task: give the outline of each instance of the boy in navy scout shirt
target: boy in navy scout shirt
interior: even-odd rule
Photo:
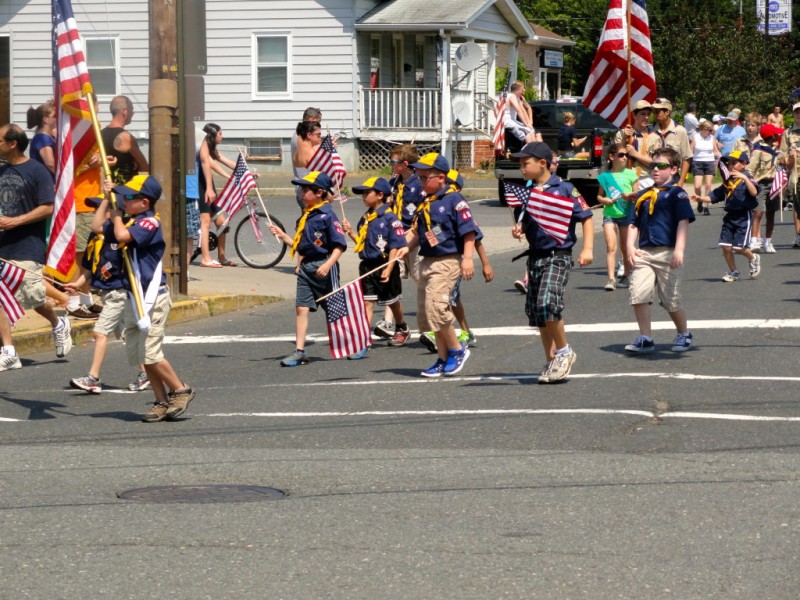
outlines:
[[[723,222],[719,241],[728,269],[722,280],[726,282],[734,282],[739,280],[740,274],[736,267],[734,253],[744,255],[749,262],[750,279],[754,279],[761,273],[760,255],[754,253],[748,248],[752,229],[752,211],[758,204],[759,185],[753,180],[746,168],[749,161],[747,153],[741,150],[734,150],[723,158],[730,171],[730,175],[724,184],[714,189],[709,196],[701,196],[694,194],[690,197],[693,202],[712,203],[725,202]]]
[[[663,148],[653,153],[651,167],[654,186],[641,192],[637,196],[630,216],[631,222],[628,237],[628,259],[632,270],[630,276],[630,302],[633,307],[640,334],[631,344],[625,346],[626,351],[636,353],[651,352],[655,350],[651,324],[651,308],[653,293],[657,288],[660,304],[667,310],[677,329],[677,335],[673,342],[672,351],[679,352],[690,350],[694,339],[689,329],[679,290],[683,273],[684,255],[689,223],[696,219],[687,192],[676,183],[681,158],[676,151],[670,148]],[[639,248],[635,247],[637,237]]]
[[[425,199],[416,210],[414,225],[407,235],[410,248],[419,245],[420,262],[419,267],[420,280],[418,284],[418,313],[419,331],[435,331],[437,352],[439,357],[435,364],[421,373],[423,377],[434,378],[454,375],[461,371],[471,351],[459,342],[453,324],[454,317],[450,303],[452,293],[460,276],[469,281],[474,275],[473,257],[477,228],[467,202],[461,194],[452,189],[446,178],[450,169],[448,161],[438,153],[428,153],[411,166],[416,169],[426,195]]]
[[[572,184],[551,173],[552,151],[545,142],[531,142],[511,156],[520,158],[520,170],[532,189],[548,195],[572,199],[572,212],[566,237],[563,242],[559,242],[535,220],[524,206],[516,209],[517,223],[512,230],[512,235],[518,239],[525,237],[530,245],[527,254],[528,285],[526,297],[526,311],[530,325],[538,328],[547,362],[539,375],[538,383],[552,383],[565,379],[569,374],[577,356],[568,343],[565,331],[563,317],[565,290],[573,263],[572,249],[577,240],[575,229],[578,221],[582,223],[583,245],[578,261],[580,266],[588,266],[593,260],[593,237],[592,212],[580,194]]]
[[[105,183],[106,196],[110,192],[115,193],[118,201],[124,203],[124,211],[112,208],[109,222],[103,228],[105,243],[125,245],[134,273],[128,272],[128,265],[124,266],[123,286],[129,291],[133,290],[132,279],[138,278],[143,307],[149,319],[141,318],[134,309],[133,302],[128,302],[123,311],[124,333],[129,365],[143,364],[150,381],[155,398],[154,407],[141,417],[144,422],[175,420],[186,412],[188,405],[195,397],[194,391],[181,380],[164,356],[162,349],[166,323],[171,307],[171,297],[161,262],[166,248],[160,221],[154,211],[154,204],[161,197],[162,189],[156,178],[146,175],[137,175],[123,185],[114,187],[110,180]],[[133,216],[133,222],[124,222],[123,214]],[[99,210],[106,210],[102,203]]]
[[[304,347],[308,324],[309,313],[318,310],[316,299],[329,293],[339,287],[338,260],[346,248],[347,244],[341,224],[326,199],[331,192],[332,181],[326,173],[314,171],[301,178],[291,181],[300,188],[299,194],[304,206],[301,217],[297,221],[294,239],[273,224],[269,231],[290,247],[290,256],[300,255],[296,269],[297,279],[296,308],[296,351],[280,361],[282,366],[291,367],[307,364],[308,360]]]
[[[395,260],[400,250],[407,247],[403,224],[384,202],[391,195],[391,187],[388,181],[379,177],[374,177],[365,181],[362,185],[353,187],[351,191],[364,197],[364,203],[369,209],[360,219],[355,232],[345,218],[342,223],[343,229],[355,243],[355,250],[361,259],[359,273],[360,277],[384,265],[383,269],[368,275],[362,280],[367,318],[371,323],[374,303],[391,309],[396,326],[394,334],[388,344],[392,346],[402,346],[409,338],[409,330],[405,321],[401,302],[402,296],[402,289],[399,266]],[[367,348],[347,358],[354,359],[362,358],[368,352]]]
[[[402,144],[391,149],[390,157],[390,165],[392,176],[389,181],[391,188],[391,197],[387,197],[386,202],[390,209],[401,221],[406,232],[411,228],[416,208],[423,200],[422,185],[417,175],[410,165],[419,160],[419,155],[416,147],[410,144]],[[377,336],[391,339],[394,335],[396,328],[393,314],[388,306],[384,314],[384,318],[375,325],[374,332]],[[416,250],[399,261],[400,277],[404,279],[410,277],[416,281],[418,279],[416,264],[419,255]]]

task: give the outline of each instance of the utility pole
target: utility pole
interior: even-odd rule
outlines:
[[[160,181],[164,193],[163,198],[156,206],[160,219],[166,247],[163,263],[168,285],[173,289],[185,293],[185,276],[181,267],[181,258],[184,246],[182,232],[185,236],[184,204],[180,193],[178,161],[178,131],[177,122],[178,100],[178,45],[176,4],[174,0],[149,0],[149,32],[150,36],[149,65],[150,82],[148,99],[150,122],[150,173]]]

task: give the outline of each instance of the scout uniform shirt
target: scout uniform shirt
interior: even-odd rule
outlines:
[[[420,255],[424,257],[436,257],[462,253],[464,236],[469,233],[477,233],[477,226],[472,216],[468,203],[460,193],[452,190],[448,185],[435,195],[427,199],[417,208],[415,219],[419,241]]]
[[[751,196],[747,190],[745,179],[731,179],[716,188],[709,194],[713,204],[725,201],[724,210],[729,216],[735,217],[753,210],[758,204],[757,196]],[[746,171],[743,174],[755,184],[757,192],[760,191],[760,187]]]
[[[142,289],[147,290],[158,266],[161,262],[166,248],[160,221],[152,209],[136,215],[134,223],[128,229],[133,239],[127,243],[127,248],[136,250],[136,258],[140,272]],[[166,285],[166,273],[162,271],[159,286]],[[126,276],[124,280],[125,289],[130,289],[130,283]],[[132,261],[134,255],[129,254]]]
[[[648,139],[652,133],[652,129],[648,126],[645,131],[641,132],[634,130],[632,144],[635,150],[640,153],[646,154],[645,147]],[[637,177],[644,175],[649,175],[648,166],[636,160],[629,159],[628,164],[628,168],[633,168],[636,172]],[[614,142],[627,145],[628,139],[623,130],[619,130],[615,136]]]
[[[789,174],[789,190],[795,190],[798,182],[798,173],[800,170],[800,123],[796,123],[791,130],[787,129],[781,137],[780,150],[781,157],[786,157],[788,161],[789,149],[793,148],[797,149],[797,155],[795,158],[795,166]]]
[[[303,257],[303,261],[315,261],[327,259],[331,253],[336,247],[340,247],[344,250],[348,245],[340,222],[335,215],[331,206],[326,203],[312,211],[307,216],[299,243],[296,251]],[[299,224],[303,217],[297,220]]]
[[[402,222],[405,230],[411,229],[415,213],[417,208],[424,200],[421,181],[415,172],[405,182],[398,176],[389,181],[392,188],[393,199],[391,203],[391,209]]]
[[[531,251],[540,251],[547,252],[557,250],[567,250],[572,248],[577,241],[576,228],[576,223],[592,218],[592,211],[579,192],[571,182],[563,180],[556,175],[552,175],[540,189],[546,193],[573,199],[573,209],[566,238],[560,245],[557,240],[543,230],[527,211],[525,206],[515,208],[515,217],[518,221],[520,213],[525,210],[521,223]]]
[[[750,162],[746,168],[756,182],[770,182],[774,179],[777,163],[778,151],[767,144],[762,142],[754,145],[753,151],[750,157]]]
[[[407,246],[403,224],[391,210],[385,204],[374,210],[371,210],[359,220],[357,230],[359,241],[356,246],[360,258],[367,261],[378,260],[387,261],[391,250]],[[361,240],[362,226],[367,225],[364,239]]]
[[[642,191],[634,202],[634,208],[631,212],[631,224],[638,228],[639,232],[638,246],[642,248],[649,247],[674,247],[676,242],[678,224],[685,219],[690,223],[695,221],[694,211],[689,200],[688,194],[682,187],[675,185],[677,181],[677,176],[665,186]],[[658,193],[654,199],[651,193],[654,189]]]
[[[734,151],[738,151],[736,150],[747,152],[751,157],[752,151],[756,143],[763,143],[763,141],[759,134],[752,141],[746,136],[740,138],[735,141],[734,146]]]
[[[691,160],[693,156],[690,147],[687,134],[683,126],[675,124],[674,120],[670,120],[670,124],[666,132],[661,132],[658,125],[654,127],[652,132],[647,138],[645,145],[645,155],[652,157],[657,150],[667,147],[675,150],[682,161]]]

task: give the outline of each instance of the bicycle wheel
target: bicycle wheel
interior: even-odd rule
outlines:
[[[245,264],[253,268],[266,269],[273,267],[282,259],[286,251],[286,245],[269,232],[269,224],[263,211],[257,211],[252,216],[247,214],[238,225],[235,232],[234,243],[237,254]],[[284,226],[278,219],[270,215],[271,222],[285,232]]]

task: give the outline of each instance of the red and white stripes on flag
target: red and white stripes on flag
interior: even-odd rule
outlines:
[[[214,202],[218,208],[226,213],[229,219],[243,206],[247,193],[257,185],[254,178],[250,172],[243,156],[240,151],[233,171],[224,187]]]
[[[583,96],[583,104],[620,128],[628,122],[634,104],[639,100],[646,100],[652,103],[656,98],[656,86],[648,20],[645,0],[610,0],[607,17]],[[630,45],[630,82],[628,82],[628,53]],[[630,8],[630,32],[628,26],[627,13]],[[628,85],[630,85],[630,108],[628,104]]]
[[[524,185],[504,179],[502,181],[504,192],[504,196],[507,206],[513,208],[522,207],[528,200],[530,196],[530,188]]]
[[[494,109],[494,113],[495,123],[492,141],[493,147],[496,153],[503,153],[505,150],[505,117],[508,109],[507,104],[507,100],[508,90],[506,89],[501,94],[496,101]]]
[[[316,171],[323,172],[330,176],[334,184],[334,188],[342,188],[346,173],[343,163],[334,145],[330,134],[327,134],[308,163],[306,168],[310,171]]]
[[[537,190],[533,188],[526,206],[526,211],[543,231],[560,243],[564,242],[568,234],[574,208],[574,201],[572,197],[564,197]]]
[[[56,175],[55,200],[46,265],[49,269],[66,276],[70,276],[75,260],[75,200],[74,196],[75,148],[88,144],[87,131],[84,121],[92,121],[84,96],[93,92],[70,0],[52,0],[54,97],[57,115]]]
[[[333,358],[338,359],[359,352],[371,344],[370,324],[367,318],[361,280],[355,280],[335,292],[327,298],[325,307],[330,345],[330,351]]]
[[[24,311],[15,297],[15,294],[22,282],[25,275],[25,271],[19,267],[8,262],[0,261],[0,304],[6,314],[11,325],[12,325],[24,315]]]
[[[783,190],[788,185],[788,176],[784,167],[778,166],[776,170],[770,191],[770,199],[774,199],[780,196]]]

